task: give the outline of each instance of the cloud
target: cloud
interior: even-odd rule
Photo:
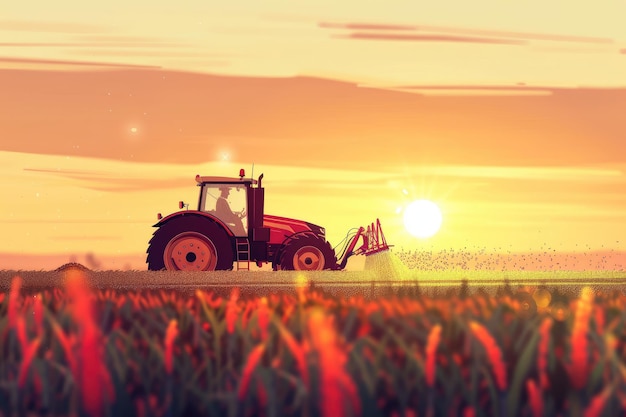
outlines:
[[[384,34],[360,32],[356,32],[346,35],[338,35],[333,37],[338,38],[345,38],[367,40],[407,41],[440,42],[478,43],[487,44],[501,44],[522,45],[527,42],[520,40],[485,38],[464,36],[446,35],[420,35],[398,34]]]
[[[21,47],[19,48],[26,47],[26,48],[33,47],[60,47],[83,46],[88,46],[82,43],[72,42],[14,42],[8,43],[0,43],[0,47]]]
[[[91,182],[83,184],[83,188],[90,189],[96,191],[113,192],[117,193],[142,191],[151,190],[149,191],[157,190],[174,189],[186,187],[189,187],[194,184],[189,178],[182,178],[166,180],[129,179],[118,179],[111,178],[107,179],[102,179],[97,182],[91,183]]]
[[[58,175],[65,178],[82,181],[82,188],[98,191],[111,192],[130,192],[150,190],[160,190],[187,187],[194,184],[190,177],[183,177],[160,179],[162,178],[132,178],[116,176],[112,173],[108,173],[104,172],[66,169],[52,169],[24,168],[24,171],[52,174]]]
[[[59,22],[48,22],[24,20],[0,20],[0,30],[9,31],[43,32],[58,33],[100,33],[106,30],[104,26],[77,23]]]
[[[551,95],[562,89],[547,86],[529,86],[517,84],[519,85],[502,86],[496,85],[415,85],[393,86],[389,88],[399,91],[406,91],[418,93],[425,96],[462,96],[466,95],[477,96],[511,96],[534,95]]]
[[[123,239],[119,236],[96,235],[90,236],[77,236],[69,235],[67,236],[50,236],[50,239],[54,240],[65,241],[91,241],[112,240],[119,240]]]
[[[24,64],[45,65],[76,66],[99,67],[127,68],[156,69],[160,68],[159,66],[139,65],[127,64],[107,63],[99,62],[79,61],[57,60],[34,59],[7,57],[0,57],[0,64]]]
[[[444,26],[422,25],[403,25],[368,23],[337,23],[321,22],[317,26],[328,29],[343,29],[361,31],[380,31],[386,33],[369,33],[365,35],[358,32],[347,35],[347,37],[358,39],[404,40],[423,40],[419,37],[412,39],[412,35],[400,34],[389,35],[388,32],[393,31],[405,32],[409,31],[418,32],[434,32],[435,34],[422,36],[447,37],[454,39],[450,34],[462,35],[458,39],[471,39],[471,36],[475,36],[488,37],[494,44],[496,39],[500,39],[503,43],[507,43],[513,40],[517,40],[522,43],[532,40],[600,44],[611,44],[615,42],[613,38],[564,35],[539,33],[506,31],[489,30]]]
[[[181,52],[169,50],[159,50],[155,49],[143,50],[137,48],[105,49],[99,49],[92,47],[81,48],[69,51],[67,52],[76,56],[99,57],[153,57],[176,58],[206,58],[206,55],[196,52]],[[202,60],[203,65],[208,66],[221,66],[228,65],[230,61],[222,60]]]
[[[170,42],[164,39],[155,37],[111,36],[86,35],[72,37],[73,41],[25,42],[0,42],[0,48],[38,48],[74,48],[67,52],[76,55],[83,55],[92,59],[97,56],[118,57],[157,57],[180,58],[206,58],[208,54],[183,50],[190,45],[180,42]],[[39,60],[31,58],[24,58],[18,59],[8,58],[3,61],[9,63],[76,65],[84,65],[138,67],[134,65],[104,63],[98,62],[58,60]],[[224,58],[227,54],[210,54],[208,58]],[[227,63],[216,59],[212,63],[218,65]],[[148,65],[141,68],[150,68]]]
[[[184,46],[184,43],[176,42],[170,42],[163,38],[150,36],[138,36],[112,35],[91,34],[89,35],[80,35],[74,36],[71,38],[84,42],[98,44],[111,44],[122,45],[126,44],[135,45],[152,45],[161,47],[162,46],[169,46],[173,47],[178,46]]]
[[[418,29],[418,26],[408,25],[386,24],[350,23],[343,24],[339,23],[322,22],[317,25],[320,27],[327,28],[340,29],[363,30],[387,30],[398,31],[407,30],[412,31]]]
[[[39,168],[23,168],[24,171],[32,172],[47,173],[58,174],[67,176],[68,175],[73,175],[82,176],[80,175],[89,176],[101,176],[108,174],[104,172],[93,171],[79,170],[64,168],[63,169],[59,168],[55,169]]]
[[[145,220],[139,220],[117,219],[110,220],[92,219],[75,219],[69,220],[56,218],[58,219],[0,219],[0,224],[39,224],[50,225],[51,223],[60,224],[79,224],[83,225],[104,224],[109,224],[113,225],[122,224],[145,224]]]
[[[17,47],[22,48],[39,47],[76,47],[95,48],[109,47],[132,48],[143,48],[147,47],[162,48],[178,48],[185,45],[178,43],[170,43],[153,41],[149,42],[135,41],[132,42],[126,41],[90,42],[84,41],[86,42],[8,42],[0,43],[0,47]]]
[[[480,96],[520,96],[529,95],[544,96],[556,94],[564,96],[578,92],[582,95],[588,93],[599,94],[603,91],[609,93],[616,90],[611,88],[564,87],[533,85],[526,85],[522,82],[515,85],[456,85],[452,84],[448,85],[408,85],[388,86],[391,90],[398,91],[415,92],[425,96],[461,96],[465,95]]]
[[[185,51],[173,50],[183,48],[189,45],[178,42],[169,42],[157,37],[85,35],[86,36],[74,36],[72,41],[28,42],[0,42],[0,48],[28,49],[33,48],[74,48],[69,53],[87,56],[90,60],[97,56],[116,57],[199,57],[201,54]],[[156,68],[151,66],[100,62],[64,60],[47,60],[32,58],[12,58],[8,57],[0,61],[9,64],[88,66],[136,68]]]
[[[130,70],[88,71],[0,71],[0,102],[3,118],[0,128],[0,149],[13,152],[107,159],[111,161],[148,162],[188,165],[217,160],[224,150],[247,164],[338,167],[342,169],[376,169],[393,161],[408,166],[424,164],[517,165],[566,165],[623,161],[626,150],[623,134],[626,125],[620,111],[626,104],[626,88],[560,88],[547,85],[474,86],[468,85],[403,85],[404,91],[392,91],[382,88],[362,88],[353,83],[307,77],[272,78],[223,76],[155,70]],[[450,87],[471,92],[478,89],[489,92],[538,92],[546,96],[444,97],[416,96],[405,91],[445,92]],[[130,123],[137,123],[141,130],[137,135],[128,134]],[[28,168],[58,168],[54,165],[26,164]],[[78,169],[91,165],[71,166],[64,162],[57,167]],[[130,177],[142,178],[141,172]]]
[[[452,165],[446,165],[442,166],[424,167],[412,169],[411,172],[418,174],[427,174],[437,176],[445,176],[473,178],[512,179],[573,181],[577,182],[586,181],[594,181],[605,182],[608,180],[626,182],[626,166],[622,168],[618,167],[606,168],[593,168],[581,166],[568,166],[564,167],[544,166],[474,166]]]
[[[217,172],[217,164],[207,164],[206,167],[198,166],[188,169],[189,175],[166,177],[167,173],[158,177],[153,174],[160,169],[156,164],[142,164],[143,166],[134,170],[143,172],[151,178],[139,178],[130,176],[136,174],[129,172],[125,173],[123,177],[109,172],[94,170],[94,171],[66,168],[60,169],[38,168],[23,168],[23,171],[44,174],[50,174],[82,182],[79,186],[92,190],[110,192],[132,192],[150,190],[149,191],[182,188],[188,188],[196,184],[192,172]],[[291,167],[265,166],[264,173],[271,177],[272,188],[300,190],[303,183],[307,183],[307,189],[320,191],[333,189],[340,190],[371,190],[375,188],[388,188],[388,182],[403,178],[399,174],[391,173],[329,169],[312,169]],[[349,179],[356,175],[359,179]],[[247,175],[252,175],[248,169]],[[128,166],[133,163],[124,163]],[[232,172],[234,178],[235,169]]]

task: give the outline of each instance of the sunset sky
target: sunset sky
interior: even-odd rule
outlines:
[[[626,267],[626,97],[626,1],[427,2],[423,1],[362,2],[308,1],[297,2],[191,1],[180,3],[130,0],[99,2],[60,0],[4,3],[0,15],[0,231],[0,268],[53,268],[89,253],[109,267],[129,266],[145,269],[145,253],[158,213],[176,212],[180,198],[197,205],[196,175],[237,176],[239,168],[265,175],[266,213],[305,220],[324,226],[331,244],[338,244],[349,230],[380,218],[387,240],[401,250],[484,250],[501,253],[556,252],[582,255],[591,251],[610,252],[618,266]],[[411,237],[401,220],[407,203],[424,198],[436,202],[444,213],[441,231],[429,240]]]

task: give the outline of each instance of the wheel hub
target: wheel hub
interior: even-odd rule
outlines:
[[[170,270],[199,271],[214,270],[216,266],[217,262],[216,250],[212,242],[202,234],[191,232],[187,232],[179,235],[172,239],[165,248],[164,254],[164,258],[166,269]]]
[[[297,250],[293,257],[293,261],[294,269],[299,270],[323,270],[325,263],[325,259],[323,254],[319,248],[312,246],[306,246]]]

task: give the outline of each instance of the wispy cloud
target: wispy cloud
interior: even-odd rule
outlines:
[[[18,64],[22,65],[26,64],[37,65],[49,65],[72,66],[104,67],[123,68],[159,69],[159,66],[124,64],[101,62],[79,61],[62,60],[40,59],[34,59],[10,57],[0,57],[0,64]]]
[[[168,170],[164,170],[160,164],[140,164],[127,162],[119,163],[119,168],[123,174],[117,173],[112,169],[97,169],[98,166],[107,165],[109,161],[99,160],[90,160],[93,170],[79,169],[70,167],[64,168],[31,167],[21,168],[25,172],[44,175],[52,175],[77,181],[80,187],[92,190],[112,192],[129,192],[151,190],[159,190],[192,187],[196,184],[194,178],[195,173],[217,173],[224,172],[224,166],[219,163],[213,163],[185,166],[170,165]],[[352,169],[309,168],[274,165],[265,166],[261,170],[274,189],[301,189],[304,183],[308,190],[367,190],[387,188],[389,183],[403,178],[403,175],[393,172],[356,170]],[[232,166],[225,176],[234,176],[240,166]],[[72,164],[80,164],[89,160],[84,158],[72,158]],[[49,157],[41,155],[37,159],[54,159],[62,161],[62,157]],[[251,171],[247,169],[246,175],[253,175]],[[259,175],[258,170],[254,175]]]
[[[601,44],[611,44],[616,41],[611,38],[567,35],[524,32],[489,30],[446,26],[420,25],[404,25],[369,23],[337,23],[321,22],[317,26],[328,29],[343,29],[353,31],[370,31],[370,33],[354,32],[343,36],[355,39],[405,40],[427,41],[432,40],[445,40],[454,41],[458,38],[460,42],[471,42],[472,37],[477,36],[480,43],[507,43],[516,41],[523,44],[531,40]],[[428,35],[414,36],[405,32],[432,32]],[[483,42],[485,36],[492,42]],[[396,34],[389,34],[389,32],[404,32]]]
[[[95,48],[109,47],[132,48],[143,48],[147,47],[162,48],[177,48],[185,45],[180,43],[162,42],[150,42],[136,41],[132,42],[124,41],[91,42],[84,41],[86,42],[8,42],[0,43],[0,47],[17,47],[21,48],[38,47],[78,47]]]
[[[84,42],[104,43],[108,43],[110,42],[119,44],[124,43],[137,44],[135,43],[150,44],[165,44],[169,45],[172,43],[163,38],[151,36],[139,36],[117,35],[109,34],[105,35],[99,34],[87,34],[85,35],[77,35],[72,37],[73,39]]]
[[[59,168],[55,169],[39,168],[23,168],[24,171],[32,172],[57,174],[64,175],[71,175],[100,176],[107,175],[107,173],[102,171],[94,171],[80,170],[64,168],[63,169]]]
[[[179,42],[171,42],[158,37],[138,36],[94,35],[80,35],[70,37],[71,41],[66,40],[26,42],[0,42],[0,50],[24,50],[38,48],[63,49],[69,54],[85,56],[90,60],[97,56],[109,58],[116,57],[157,57],[180,58],[199,57],[200,54],[180,49],[190,45]],[[100,62],[64,60],[55,59],[51,60],[40,59],[36,57],[24,58],[14,58],[8,57],[0,61],[8,64],[49,65],[94,66],[105,67],[154,68],[149,66],[139,66],[135,65]]]
[[[121,236],[108,236],[104,235],[94,236],[73,236],[70,235],[66,236],[50,236],[50,240],[69,241],[91,241],[112,240],[121,240]]]
[[[83,188],[99,191],[112,192],[130,192],[148,190],[158,190],[180,188],[189,186],[194,183],[190,177],[163,178],[138,178],[114,176],[114,174],[101,171],[92,171],[65,169],[24,168],[24,171],[51,174],[57,175],[66,178],[80,181]]]
[[[526,43],[525,41],[521,40],[503,39],[480,37],[449,35],[445,35],[427,34],[423,35],[378,33],[364,32],[357,32],[344,35],[336,35],[335,38],[343,38],[369,40],[396,41],[412,41],[435,42],[449,42],[472,43],[495,44],[503,44],[522,45]]]
[[[229,65],[230,61],[217,59],[214,60],[206,59],[206,55],[198,52],[190,52],[174,51],[170,49],[166,50],[159,50],[155,48],[145,49],[126,48],[114,49],[106,49],[86,48],[74,49],[66,51],[74,56],[95,57],[103,57],[100,59],[120,57],[147,57],[164,58],[201,59],[204,66],[224,66]]]
[[[317,25],[323,28],[362,30],[401,31],[405,30],[410,31],[418,30],[418,26],[410,25],[386,24],[364,23],[338,23],[322,22]]]
[[[25,48],[34,47],[62,47],[83,46],[87,46],[86,44],[75,42],[7,42],[1,43],[0,41],[0,47],[16,47],[20,48],[25,47]]]
[[[48,225],[53,224],[63,224],[61,225],[72,224],[91,225],[98,224],[109,224],[113,225],[118,224],[145,224],[145,219],[134,220],[122,219],[103,220],[101,219],[57,219],[47,217],[49,218],[23,219],[0,219],[0,224],[44,224]]]
[[[417,93],[427,96],[433,95],[438,96],[446,95],[451,96],[472,95],[490,95],[494,96],[499,95],[509,96],[518,95],[550,95],[560,93],[594,91],[615,91],[611,88],[562,87],[535,85],[527,85],[523,83],[519,83],[515,85],[410,85],[404,85],[392,86],[386,87],[392,90]]]
[[[510,179],[545,180],[576,181],[600,181],[604,182],[608,180],[626,181],[626,167],[614,167],[610,168],[590,167],[560,167],[540,166],[534,167],[518,166],[474,166],[452,165],[444,165],[442,166],[428,166],[417,168],[410,170],[415,174],[426,174],[436,176],[475,178]]]
[[[41,32],[58,33],[100,33],[107,30],[104,26],[77,23],[61,22],[48,22],[24,20],[0,20],[0,30],[9,31]]]
[[[516,85],[499,86],[493,85],[415,85],[393,86],[388,88],[395,90],[411,92],[426,96],[462,96],[466,95],[471,96],[518,96],[529,95],[542,96],[551,95],[556,91],[560,89],[554,87],[536,86],[528,86],[521,84]]]

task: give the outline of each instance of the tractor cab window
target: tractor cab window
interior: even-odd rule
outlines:
[[[248,228],[247,213],[247,195],[245,185],[231,184],[205,184],[201,201],[201,210],[209,213],[215,216],[224,222],[236,236],[246,236]]]

